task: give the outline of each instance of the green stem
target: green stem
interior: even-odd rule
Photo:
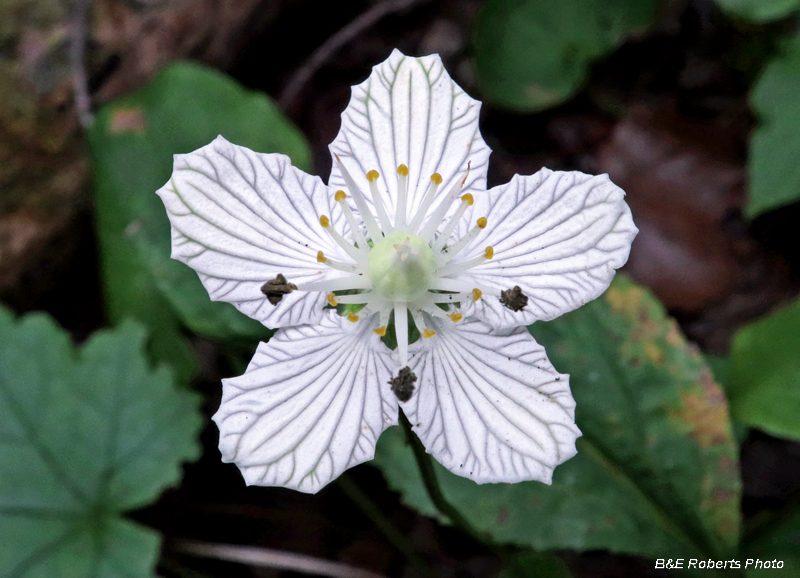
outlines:
[[[416,552],[410,540],[389,522],[375,503],[369,497],[352,479],[349,474],[342,474],[337,481],[337,485],[348,497],[376,526],[384,535],[406,558],[411,565],[423,576],[427,578],[432,578],[433,574],[427,564]]]
[[[411,446],[424,484],[431,501],[439,512],[450,520],[454,526],[466,533],[479,542],[493,546],[492,539],[477,532],[462,514],[446,500],[438,482],[431,457],[426,451],[420,440],[412,430],[412,426],[402,411],[399,412],[399,422],[405,431],[407,443]]]

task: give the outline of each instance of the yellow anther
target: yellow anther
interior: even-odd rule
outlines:
[[[474,200],[472,194],[468,193],[464,195],[461,198],[462,201],[467,203],[470,207],[473,204]]]
[[[370,170],[366,175],[367,179],[371,182],[379,178],[379,174],[378,171],[374,170]]]
[[[340,190],[335,193],[335,200],[337,201],[341,201],[347,198],[347,196],[345,192],[341,190]]]
[[[484,255],[486,259],[492,259],[493,257],[493,249],[491,246],[487,246],[485,250],[485,255]]]
[[[482,217],[477,220],[477,225],[480,229],[484,229],[485,228],[487,224],[487,219],[484,217]]]
[[[454,313],[450,314],[450,317],[453,322],[458,322],[463,319],[463,315],[460,313]]]
[[[320,263],[324,263],[328,260],[327,259],[322,251],[318,251],[317,257],[317,261]]]
[[[333,293],[331,293],[327,295],[327,299],[330,305],[334,307],[338,305],[338,301],[336,299],[336,295]]]
[[[431,181],[433,181],[436,185],[440,185],[442,182],[442,176],[438,173],[434,173],[431,177]]]
[[[477,289],[479,288],[474,288],[472,294],[473,301],[477,301],[481,298],[482,294],[481,290]]]
[[[380,336],[385,336],[387,328],[386,326],[380,326],[380,327],[373,329],[374,333],[375,333]]]
[[[423,335],[425,338],[429,338],[434,336],[436,333],[436,331],[434,330],[423,329]]]
[[[356,314],[352,312],[351,312],[347,314],[347,319],[352,322],[356,322],[359,320],[359,316]]]
[[[329,218],[327,216],[323,215],[320,218],[320,223],[323,228],[327,228],[330,224]]]
[[[398,166],[397,171],[398,174],[404,176],[408,176],[409,171],[407,166],[403,164],[402,164]]]

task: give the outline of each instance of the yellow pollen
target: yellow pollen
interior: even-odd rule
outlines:
[[[482,295],[482,293],[478,288],[474,288],[473,291],[473,301],[476,301],[480,299]]]
[[[329,218],[327,216],[323,215],[320,218],[320,223],[323,228],[327,228],[330,224]]]
[[[450,314],[450,317],[453,322],[458,322],[463,319],[463,315],[460,313],[454,313]]]
[[[336,201],[340,201],[345,200],[347,196],[345,192],[341,190],[340,190],[335,193],[335,199]]]
[[[327,295],[327,299],[330,305],[333,306],[337,306],[338,302],[334,293],[331,293]]]
[[[369,181],[371,182],[378,179],[379,175],[378,171],[374,170],[372,170],[368,172],[366,176]]]
[[[400,175],[404,176],[408,176],[409,171],[407,166],[403,164],[401,164],[397,169],[397,173]]]
[[[484,255],[486,259],[492,259],[494,254],[493,249],[491,246],[487,246],[485,250],[485,255]]]
[[[474,200],[472,194],[468,193],[464,195],[461,198],[462,201],[467,203],[470,207],[473,204]]]
[[[423,329],[423,335],[425,338],[429,338],[434,336],[436,333],[436,331],[434,330]]]
[[[431,177],[431,181],[433,181],[436,185],[440,185],[442,182],[442,178],[440,174],[438,173],[434,173]]]
[[[485,228],[487,224],[487,219],[484,217],[482,217],[477,220],[477,225],[480,229],[484,229]]]
[[[327,259],[322,251],[318,251],[317,257],[317,261],[320,263],[324,263],[328,260]]]
[[[356,322],[359,320],[359,316],[352,312],[351,312],[347,315],[347,319],[352,322]]]
[[[373,329],[374,333],[375,333],[380,336],[385,336],[387,328],[386,326],[380,326],[380,327]]]

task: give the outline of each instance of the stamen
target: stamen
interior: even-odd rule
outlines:
[[[335,291],[339,291],[361,289],[371,289],[371,283],[366,275],[353,275],[334,279],[319,281],[303,284],[298,284],[298,290],[303,291],[316,291],[328,293]]]
[[[408,365],[408,331],[407,306],[407,302],[395,302],[394,307],[395,332],[400,360],[400,364],[404,367]]]
[[[373,203],[376,208],[377,215],[384,232],[392,232],[392,226],[382,200],[377,188],[377,181],[380,175],[377,170],[372,170],[367,173],[366,177],[369,183],[370,190]],[[380,239],[373,239],[375,242]]]
[[[330,293],[327,295],[327,299],[330,305],[334,307],[338,305],[338,302],[334,293]]]
[[[439,204],[426,223],[419,235],[424,241],[430,241],[439,225],[443,220],[452,203],[460,192],[468,177],[470,169],[470,163],[463,179],[457,180]]]
[[[406,221],[407,187],[407,183],[409,171],[407,166],[402,164],[397,167],[398,190],[398,194],[395,221],[395,228],[398,229],[405,227]]]
[[[444,277],[460,273],[484,263],[485,261],[493,258],[493,248],[490,246],[486,247],[484,256],[474,258],[460,263],[446,265],[437,270],[436,275],[440,277]]]
[[[323,251],[318,251],[317,260],[319,263],[323,263],[330,267],[341,271],[354,273],[359,271],[358,265],[345,263],[339,261],[333,260],[329,258],[324,255]]]
[[[466,295],[471,299],[475,288],[480,290],[482,296],[487,295],[500,296],[500,291],[478,284],[476,288],[474,281],[459,280],[457,279],[437,278],[432,281],[429,288],[430,290],[449,291]],[[430,296],[438,301],[439,294],[429,293]]]
[[[374,217],[368,208],[365,197],[341,161],[338,155],[334,154],[338,165],[347,186],[353,198],[370,235],[372,236],[374,242],[379,241],[382,237],[381,231]]]
[[[360,251],[356,247],[349,243],[334,229],[330,225],[330,219],[325,215],[320,216],[320,224],[337,244],[352,258],[358,263],[362,265],[366,265],[367,253]]]
[[[410,309],[411,314],[418,331],[426,338],[429,338],[436,334],[436,330],[429,330],[423,318],[421,311],[417,311]]]
[[[463,319],[463,315],[460,313],[456,312],[449,315],[450,318],[455,324]]]
[[[432,247],[433,254],[438,254],[442,249],[460,220],[467,208],[473,204],[473,198],[471,194],[467,193],[462,198],[462,202],[454,214],[447,223],[442,232],[436,240]]]
[[[421,224],[432,202],[438,188],[442,181],[442,176],[438,173],[434,173],[431,177],[431,181],[427,191],[416,213],[409,226],[409,231],[416,232]]]
[[[375,295],[371,292],[364,293],[349,295],[342,295],[336,296],[338,303],[345,304],[365,304],[375,300]]]
[[[353,234],[354,239],[358,245],[359,250],[366,254],[369,252],[369,246],[361,230],[356,221],[351,209],[345,200],[347,196],[344,191],[338,190],[335,195],[335,199],[339,204]]]
[[[355,322],[359,321],[360,317],[356,314],[354,312],[350,312],[349,314],[348,312],[347,318],[348,320],[355,323]]]
[[[373,329],[373,332],[382,337],[385,336],[387,328],[385,325],[380,326],[380,327]]]

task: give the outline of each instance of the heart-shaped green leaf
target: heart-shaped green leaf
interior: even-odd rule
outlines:
[[[537,549],[606,549],[655,557],[724,557],[730,555],[738,544],[740,479],[726,400],[699,353],[682,337],[674,321],[666,317],[663,308],[646,290],[619,276],[603,297],[557,320],[532,326],[532,333],[545,347],[557,370],[570,373],[570,385],[577,403],[576,420],[584,435],[578,441],[578,455],[556,469],[552,487],[535,482],[478,485],[465,478],[455,476],[436,464],[436,474],[446,497],[478,531],[487,532],[498,542],[521,544]],[[392,487],[401,491],[406,502],[426,513],[435,513],[401,432],[395,428],[386,432],[378,445],[377,462]]]
[[[251,339],[265,340],[272,334],[259,323],[246,317],[229,304],[211,301],[194,271],[185,265],[170,259],[170,226],[163,204],[154,192],[170,179],[174,154],[187,153],[206,145],[220,135],[238,144],[260,152],[280,152],[291,156],[296,167],[307,168],[310,164],[310,153],[303,137],[266,96],[246,90],[222,74],[195,64],[179,63],[166,67],[148,87],[105,106],[99,112],[89,134],[94,169],[98,232],[100,240],[107,300],[112,318],[135,317],[150,327],[155,338],[151,350],[156,359],[180,364],[184,375],[190,372],[188,354],[181,337],[181,324],[199,334],[222,340]]]

